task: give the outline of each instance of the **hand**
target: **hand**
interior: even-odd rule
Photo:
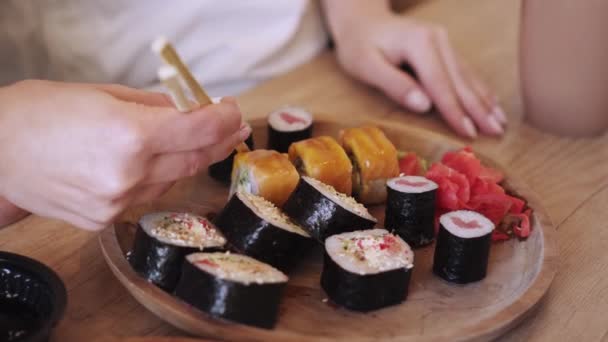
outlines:
[[[337,56],[340,63],[351,75],[382,90],[395,101],[415,112],[427,112],[433,103],[450,126],[461,135],[473,138],[477,136],[477,128],[483,133],[491,135],[500,135],[504,133],[505,115],[496,102],[496,98],[476,76],[466,68],[451,46],[445,28],[392,14],[388,9],[378,8],[378,3],[374,1],[362,5],[369,7],[360,16],[355,6],[342,9],[344,18],[330,16],[330,25],[336,42]],[[413,68],[419,81],[398,68],[403,62]],[[335,4],[326,4],[327,10],[339,5]]]
[[[18,221],[23,218],[26,217],[29,213],[23,209],[19,208],[4,198],[0,197],[0,228],[11,224]]]
[[[37,81],[24,81],[0,90],[0,194],[19,207],[40,215],[62,219],[85,229],[102,229],[129,205],[154,199],[169,189],[177,179],[193,175],[210,164],[224,158],[250,134],[251,127],[241,124],[241,112],[233,99],[224,99],[220,104],[210,105],[187,114],[182,114],[175,110],[166,96],[114,85],[84,85]]]

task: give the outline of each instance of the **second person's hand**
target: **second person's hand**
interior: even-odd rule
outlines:
[[[178,179],[193,175],[210,164],[226,157],[236,145],[246,139],[252,130],[249,126],[241,124],[241,112],[234,100],[225,97],[220,104],[210,105],[187,114],[178,113],[164,94],[147,92],[116,85],[92,85],[70,84],[42,81],[25,81],[0,89],[0,194],[16,205],[33,213],[64,220],[85,229],[102,229],[130,204],[148,201],[161,195]]]

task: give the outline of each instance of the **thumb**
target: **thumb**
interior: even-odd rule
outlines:
[[[418,83],[407,73],[395,66],[379,53],[374,53],[366,64],[361,63],[365,69],[362,76],[369,83],[384,91],[388,96],[398,103],[415,112],[421,113],[429,111],[432,105],[429,97],[422,89]]]

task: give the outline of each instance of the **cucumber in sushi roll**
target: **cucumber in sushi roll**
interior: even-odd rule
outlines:
[[[313,117],[311,113],[302,108],[294,107],[285,107],[268,114],[268,148],[282,153],[286,153],[290,145],[295,142],[312,137]]]
[[[436,183],[424,177],[418,176],[403,176],[401,177],[393,178],[387,181],[387,202],[385,212],[385,227],[389,230],[394,231],[410,245],[414,248],[424,246],[430,244],[434,238],[434,222],[436,193],[438,187]]]
[[[287,273],[306,250],[312,247],[314,241],[310,237],[308,233],[294,223],[279,209],[270,202],[261,197],[242,191],[238,191],[231,198],[227,204],[213,221],[227,239],[229,245],[237,251],[269,264]]]
[[[144,215],[139,221],[133,247],[128,259],[134,270],[149,281],[168,291],[172,291],[176,284],[180,275],[181,266],[185,255],[198,251],[216,251],[223,250],[226,243],[226,240],[213,224],[204,217],[188,213],[170,212],[158,212]]]
[[[230,184],[234,159],[234,158],[238,151],[233,150],[229,156],[223,160],[210,165],[208,168],[208,172],[211,177],[216,180],[225,184]],[[245,144],[249,147],[250,151],[254,149],[253,133],[245,140]]]
[[[334,188],[315,179],[303,176],[283,207],[283,211],[295,222],[308,231],[311,236],[322,242],[329,236],[349,231],[369,229],[374,227],[377,221],[362,204],[347,195],[337,192]]]
[[[325,257],[321,280],[321,285],[332,301],[339,305],[352,310],[361,311],[369,311],[400,303],[407,298],[410,279],[413,267],[414,255],[409,246],[398,236],[394,235],[383,229],[371,229],[373,230],[357,231],[331,236],[325,242]]]
[[[175,295],[179,298],[204,312],[216,317],[239,323],[265,328],[272,328],[276,323],[279,305],[285,285],[288,279],[286,275],[269,265],[243,255],[224,253],[195,253],[187,256],[182,268],[182,276],[175,290]]]
[[[486,276],[488,262],[491,243],[491,235],[495,225],[484,216],[476,212],[463,210],[446,213],[439,218],[440,226],[437,238],[433,264],[433,272],[438,276],[447,281],[460,284],[464,284],[481,280]]]

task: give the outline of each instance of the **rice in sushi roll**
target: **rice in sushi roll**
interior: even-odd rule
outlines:
[[[289,159],[294,164],[300,175],[311,177],[319,180],[324,183],[332,186],[339,192],[350,195],[352,191],[352,164],[345,151],[334,138],[327,136],[321,136],[294,143],[289,148]]]
[[[175,290],[175,295],[179,298],[211,316],[235,322],[268,329],[273,327],[277,321],[278,310],[284,288],[288,279],[286,275],[271,266],[244,255],[225,253],[195,253],[187,256],[182,268],[182,276]]]
[[[224,250],[226,240],[213,224],[204,217],[189,213],[175,212],[157,212],[146,214],[140,218],[132,250],[129,255],[128,259],[134,270],[147,280],[168,291],[174,288],[178,280],[185,255],[198,251],[215,251]]]
[[[215,224],[227,239],[229,245],[237,251],[274,266],[284,272],[288,272],[305,251],[312,247],[314,241],[309,234],[290,220],[283,212],[264,198],[240,191],[233,196],[214,220]]]
[[[434,182],[424,177],[418,176],[403,176],[401,177],[393,178],[387,181],[387,200],[385,212],[385,226],[389,231],[394,231],[410,245],[414,248],[424,246],[430,244],[434,238],[435,207],[436,195],[438,185]]]
[[[255,195],[259,195],[279,207],[282,206],[296,186],[299,179],[299,174],[286,155],[272,150],[257,150],[248,152],[240,153],[235,156],[230,192],[230,197],[237,191],[241,190]]]
[[[446,213],[439,218],[440,226],[437,238],[433,264],[433,272],[438,276],[447,281],[460,284],[475,282],[483,279],[486,275],[491,243],[491,235],[495,225],[484,216],[476,212],[463,210]]]
[[[268,115],[268,148],[282,153],[286,153],[290,145],[295,142],[312,137],[313,118],[312,114],[303,108],[293,107],[284,107],[273,112]]]
[[[378,127],[372,126],[362,126],[364,127],[346,129],[341,132],[340,137],[341,143],[352,162],[353,166],[352,178],[353,192],[353,196],[359,200],[362,204],[380,204],[385,202],[386,198],[386,181],[399,175],[399,169],[397,151],[395,147]]]
[[[234,161],[234,158],[238,152],[234,149],[229,156],[223,160],[210,165],[208,168],[208,172],[211,177],[216,180],[222,183],[226,184],[230,184],[233,165]],[[245,140],[245,144],[249,147],[250,151],[254,149],[253,133]]]
[[[315,179],[303,176],[295,189],[283,207],[283,211],[295,222],[308,231],[311,236],[322,242],[329,236],[349,231],[370,229],[374,227],[377,221],[364,206],[351,197],[338,192],[334,188]]]
[[[361,311],[369,311],[400,303],[406,299],[414,260],[414,254],[408,245],[398,236],[394,235],[383,229],[374,229],[345,233],[331,236],[325,242],[325,257],[321,280],[321,285],[332,301],[339,305],[352,310]]]

